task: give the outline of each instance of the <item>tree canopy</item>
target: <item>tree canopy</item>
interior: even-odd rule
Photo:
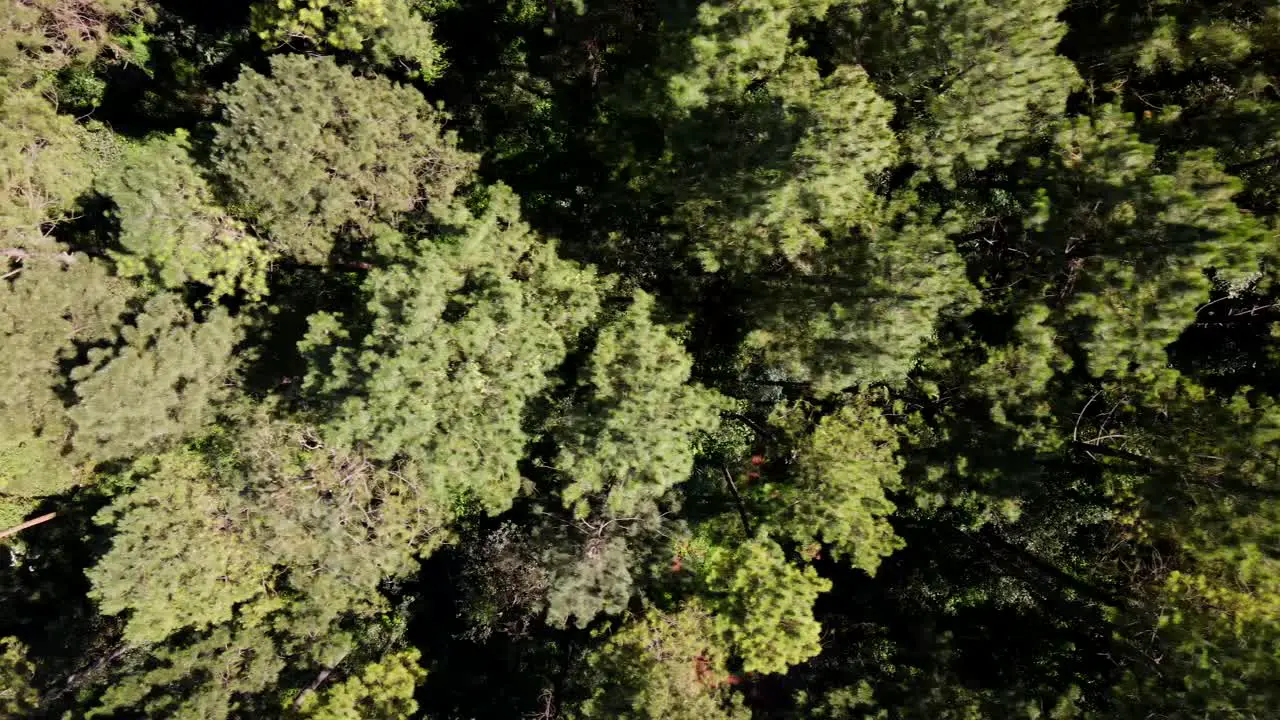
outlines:
[[[1280,9],[1260,0],[546,0],[228,0],[13,0],[0,6],[0,613],[0,717],[171,720],[606,720],[1259,720],[1280,714]]]

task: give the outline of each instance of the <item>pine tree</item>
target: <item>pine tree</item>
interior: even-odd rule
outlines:
[[[912,161],[945,183],[954,184],[957,171],[983,169],[1000,158],[1001,144],[1030,138],[1039,120],[1056,118],[1064,113],[1067,96],[1080,81],[1073,64],[1055,51],[1068,28],[1057,19],[1067,3],[1035,0],[1000,0],[992,3],[967,0],[912,0],[906,3],[871,2],[852,10],[847,42],[840,48],[866,67],[887,96],[900,103],[900,115],[909,128],[905,139]]]
[[[897,434],[866,395],[856,397],[836,411],[817,420],[810,430],[804,406],[778,407],[770,421],[798,439],[792,454],[793,467],[784,483],[765,482],[756,492],[767,506],[778,509],[768,517],[776,532],[805,547],[826,542],[832,549],[832,556],[874,575],[882,558],[903,546],[886,519],[896,508],[885,496],[901,488],[901,461],[894,456],[898,445]]]
[[[1051,311],[1043,305],[1033,305],[1018,319],[1009,342],[1003,345],[986,348],[986,356],[982,364],[975,369],[971,383],[975,393],[980,394],[990,403],[988,412],[991,420],[1018,432],[1020,446],[1032,446],[1048,450],[1063,440],[1058,434],[1043,427],[1043,420],[1053,416],[1055,400],[1050,387],[1056,375],[1067,373],[1072,367],[1072,361],[1057,343],[1053,329],[1049,323]]]
[[[301,717],[317,720],[364,720],[369,717],[390,720],[408,720],[415,715],[418,706],[413,697],[417,685],[421,683],[426,674],[419,666],[420,654],[415,648],[390,654],[376,662],[365,665],[359,672],[317,694],[307,696],[299,710]]]
[[[264,627],[231,626],[217,628],[175,645],[161,645],[150,649],[138,668],[113,682],[86,717],[110,716],[122,710],[133,708],[137,716],[156,719],[167,718],[186,720],[227,720],[241,715],[235,711],[246,709],[248,698],[273,686],[286,666],[279,649]]]
[[[6,717],[20,718],[28,716],[38,710],[40,697],[33,683],[35,668],[27,658],[27,648],[15,638],[7,637],[0,640],[0,690],[0,712]]]
[[[744,351],[748,358],[757,358],[764,366],[789,379],[810,384],[816,393],[829,394],[857,384],[902,381],[943,313],[961,313],[975,302],[975,292],[965,275],[964,265],[947,233],[947,228],[912,217],[896,218],[887,210],[888,217],[864,238],[849,238],[828,250],[808,274],[764,285],[751,308],[755,329],[746,337]]]
[[[699,432],[712,432],[719,424],[717,395],[689,381],[693,361],[668,330],[653,323],[654,299],[646,293],[638,293],[625,313],[603,328],[593,350],[590,367],[581,384],[590,389],[583,403],[572,409],[561,434],[560,452],[553,464],[568,480],[560,495],[565,505],[583,518],[596,506],[607,516],[625,517],[656,512],[656,503],[668,490],[687,479],[692,468]]]
[[[74,428],[66,413],[64,391],[69,380],[65,368],[76,361],[80,348],[108,344],[116,334],[114,328],[132,295],[127,285],[110,276],[103,264],[82,255],[55,253],[27,253],[12,279],[0,283],[0,339],[6,351],[0,354],[0,380],[11,390],[0,397],[0,494],[21,497],[53,495],[85,480],[85,472],[65,454]]]
[[[112,45],[112,33],[120,27],[150,19],[154,11],[146,0],[92,0],[77,2],[62,0],[33,0],[10,5],[0,17],[0,77],[13,87],[50,82],[55,72],[73,64],[90,61],[106,47]]]
[[[209,436],[191,446],[135,463],[138,486],[120,497],[97,520],[115,526],[114,547],[89,574],[104,613],[131,612],[125,636],[132,641],[158,641],[182,627],[203,628],[233,619],[237,606],[269,592],[291,595],[289,630],[300,635],[321,634],[344,616],[377,614],[387,608],[378,586],[387,579],[407,576],[417,569],[414,554],[428,555],[445,538],[443,510],[426,502],[403,481],[355,453],[320,444],[312,428],[269,420],[260,411],[241,419],[230,431]],[[165,536],[167,552],[149,540]]]
[[[712,616],[699,604],[691,603],[676,612],[666,613],[651,609],[646,616],[634,618],[602,646],[589,654],[578,681],[590,697],[569,710],[568,716],[575,719],[610,718],[645,720],[743,719],[750,715],[737,696],[727,689],[726,653],[715,636]]]
[[[773,0],[752,0],[744,3],[707,2],[699,4],[684,35],[677,36],[680,44],[671,54],[687,59],[687,65],[667,80],[668,91],[674,104],[682,108],[696,108],[718,100],[733,100],[744,94],[752,84],[781,71],[792,45],[789,35],[794,25],[823,16],[831,3],[826,0],[806,0],[794,4]]]
[[[114,256],[120,275],[154,278],[162,287],[175,288],[192,281],[213,286],[213,298],[240,290],[253,299],[266,294],[266,266],[271,258],[256,238],[217,205],[211,189],[189,156],[189,139],[184,131],[171,136],[152,139],[144,144],[127,148],[119,165],[97,183],[100,190],[114,201],[121,229],[119,240],[125,251]]]
[[[558,537],[544,532],[538,541],[545,546],[540,562],[549,574],[546,595],[546,623],[553,627],[565,627],[572,623],[582,629],[602,614],[616,615],[626,609],[634,591],[635,579],[629,567],[633,562],[626,538],[620,534],[598,535],[571,533]]]
[[[71,374],[78,403],[68,413],[76,428],[75,445],[82,455],[102,459],[130,456],[140,451],[178,440],[199,429],[210,420],[215,408],[229,396],[228,382],[237,365],[233,350],[241,335],[237,322],[221,309],[213,310],[203,322],[197,322],[188,308],[175,295],[165,294],[149,299],[132,324],[120,328],[122,345],[90,350],[87,363],[76,368]]]
[[[643,596],[647,584],[654,576],[669,572],[674,539],[687,536],[685,523],[667,518],[671,510],[659,514],[657,507],[651,507],[636,516],[624,517],[603,513],[588,517],[567,518],[539,509],[544,519],[533,531],[531,546],[537,554],[536,561],[546,577],[545,597],[546,623],[553,627],[566,627],[570,622],[583,629],[601,614],[615,615],[626,610],[637,595]],[[675,507],[675,498],[669,496],[664,507]]]
[[[1138,100],[1157,131],[1162,147],[1183,150],[1208,147],[1215,148],[1217,159],[1245,182],[1248,205],[1273,216],[1277,208],[1277,131],[1280,127],[1280,105],[1267,91],[1276,72],[1273,52],[1280,37],[1280,15],[1266,3],[1246,1],[1142,4],[1102,2],[1095,12],[1074,18],[1081,25],[1078,63],[1095,85],[1134,108]]]
[[[98,516],[97,521],[116,525],[112,548],[88,574],[94,588],[91,594],[106,615],[130,611],[124,637],[132,643],[158,642],[185,626],[201,630],[231,619],[234,607],[262,592],[271,568],[256,555],[246,536],[245,520],[248,508],[232,487],[220,486],[200,458],[187,452],[161,456],[148,476],[134,490],[120,498]]]
[[[597,283],[589,270],[557,258],[553,246],[540,239],[520,220],[516,199],[505,187],[492,189],[486,211],[451,233],[419,248],[411,261],[373,270],[364,283],[370,326],[358,345],[351,343],[339,317],[322,313],[312,317],[303,350],[314,359],[306,387],[319,398],[333,398],[323,410],[331,419],[326,432],[343,445],[366,448],[371,458],[392,463],[444,506],[472,507],[496,514],[508,508],[520,488],[519,462],[529,437],[522,425],[523,407],[553,381],[549,374],[564,358],[573,340],[598,309]]]
[[[225,122],[217,131],[215,165],[240,204],[283,252],[307,263],[324,263],[332,249],[335,234],[349,226],[360,236],[367,236],[375,224],[421,207],[443,213],[458,185],[466,180],[476,160],[458,149],[453,135],[442,130],[442,117],[416,90],[378,78],[359,78],[330,58],[289,55],[272,58],[269,78],[248,68],[221,97]]]
[[[1280,226],[1280,11],[1268,0],[849,0],[552,1],[252,0],[241,13],[141,0],[15,0],[0,12],[0,605],[0,716],[247,720],[251,718],[726,718],[1258,720],[1280,705],[1280,345],[1276,231]]]
[[[1119,402],[1114,418],[1095,415],[1084,418],[1088,441],[1075,444],[1076,449],[1102,467],[1125,514],[1121,520],[1133,544],[1136,601],[1124,608],[1121,624],[1139,657],[1160,656],[1167,673],[1148,673],[1141,662],[1130,668],[1116,691],[1119,712],[1126,717],[1159,710],[1181,718],[1201,714],[1246,719],[1274,705],[1280,668],[1269,649],[1274,645],[1276,620],[1280,615],[1280,564],[1270,551],[1280,514],[1276,460],[1280,442],[1280,414],[1272,398],[1216,397],[1182,378],[1157,385],[1156,395],[1143,403]],[[1162,560],[1161,549],[1176,549],[1176,560]],[[1099,423],[1106,423],[1113,430],[1103,435]]]
[[[682,153],[671,158],[676,171],[690,178],[692,198],[681,198],[674,216],[697,243],[699,257],[708,269],[752,269],[776,256],[787,258],[802,268],[831,240],[872,222],[879,205],[873,195],[873,180],[895,163],[898,143],[889,126],[893,107],[879,96],[864,71],[855,65],[843,65],[824,77],[811,59],[797,57],[789,60],[758,88],[732,105],[720,106],[672,139]]]
[[[1273,252],[1274,241],[1266,229],[1231,200],[1242,187],[1203,151],[1179,156],[1170,174],[1156,172],[1154,148],[1141,142],[1127,126],[1132,119],[1111,108],[1104,108],[1094,120],[1082,118],[1064,125],[1057,138],[1061,173],[1047,194],[1050,204],[1063,210],[1050,216],[1042,233],[1057,262],[1066,262],[1065,294],[1072,296],[1067,317],[1086,323],[1079,337],[1093,374],[1138,372],[1154,377],[1166,365],[1165,350],[1196,317],[1197,307],[1207,300],[1212,286],[1208,271],[1222,284],[1239,287],[1258,271],[1258,261]],[[1078,236],[1087,229],[1087,245],[1054,248],[1057,238]]]
[[[94,173],[86,147],[89,142],[88,133],[71,118],[57,113],[54,107],[33,90],[19,88],[6,91],[0,102],[0,241],[7,253],[12,249],[46,250],[53,245],[46,237],[47,224],[66,218],[73,201],[90,187]]]
[[[758,536],[734,547],[715,546],[710,549],[701,569],[707,592],[707,607],[713,613],[715,628],[727,647],[743,660],[743,668],[749,672],[779,673],[818,654],[820,626],[813,616],[813,605],[818,595],[831,589],[831,582],[818,576],[812,567],[800,568],[788,562],[781,547],[763,531]]]
[[[340,51],[364,52],[378,67],[395,67],[397,63],[411,63],[417,77],[429,81],[439,76],[444,64],[442,49],[435,40],[433,25],[423,17],[431,5],[419,0],[266,0],[253,5],[252,28],[270,46],[305,40],[313,45]]]
[[[388,609],[379,587],[387,580],[410,576],[419,569],[415,556],[427,557],[448,539],[445,509],[432,504],[403,479],[379,467],[360,454],[339,447],[322,445],[313,428],[256,418],[235,438],[236,472],[228,482],[240,481],[253,510],[244,517],[249,538],[262,560],[285,573],[278,580],[296,599],[291,631],[301,634],[316,633],[350,615],[370,615]]]
[[[59,71],[91,61],[110,43],[111,32],[122,24],[144,20],[152,13],[146,0],[98,0],[71,3],[64,0],[35,0],[9,4],[0,15],[0,248],[47,248],[46,237],[51,222],[66,218],[71,201],[88,189],[95,172],[95,159],[88,148],[94,143],[87,131],[68,116],[58,114],[56,105],[48,100],[50,87]]]

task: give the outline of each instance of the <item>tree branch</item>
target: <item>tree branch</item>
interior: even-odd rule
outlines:
[[[299,710],[308,695],[314,692],[328,679],[350,652],[349,651],[341,656],[331,665],[322,669],[309,686],[300,692],[293,702],[293,710]]]
[[[745,532],[748,538],[754,537],[749,518],[744,503],[731,474],[727,467],[722,466],[722,470],[726,480],[729,489],[735,500],[736,506]]]
[[[51,253],[32,252],[18,248],[4,248],[0,250],[0,257],[4,257],[21,262],[34,257],[53,257],[58,259],[68,265],[75,263],[75,257],[70,253],[65,252]]]
[[[8,537],[28,528],[44,523],[56,517],[57,512],[52,512],[24,522],[16,526],[10,528],[6,530],[0,531],[0,538]]]
[[[1241,162],[1226,166],[1225,171],[1231,174],[1236,174],[1241,171],[1250,169],[1264,165],[1280,162],[1280,153],[1274,153],[1253,160]]]

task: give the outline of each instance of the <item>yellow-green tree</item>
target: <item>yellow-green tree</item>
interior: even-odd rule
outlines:
[[[273,45],[304,41],[319,48],[364,53],[375,66],[386,68],[395,67],[397,63],[409,63],[418,78],[430,81],[438,76],[444,65],[442,48],[436,43],[433,24],[426,19],[430,4],[421,0],[263,0],[253,6],[252,27],[261,39]]]
[[[739,697],[728,688],[727,652],[715,634],[714,619],[703,606],[693,602],[674,612],[649,611],[646,615],[632,618],[600,647],[588,655],[576,681],[584,685],[589,698],[568,710],[568,717],[582,719],[624,718],[628,720],[689,719],[741,720],[750,716]]]
[[[569,411],[554,467],[568,480],[560,495],[564,504],[582,518],[595,509],[608,516],[627,517],[657,512],[656,503],[667,491],[687,479],[692,469],[700,432],[713,432],[719,422],[717,395],[690,381],[692,360],[669,330],[653,322],[654,299],[646,293],[638,293],[625,313],[603,328],[592,352],[591,365],[581,383],[589,390],[582,403]]]
[[[523,424],[524,407],[554,381],[549,374],[563,360],[577,335],[596,314],[600,301],[597,281],[592,270],[558,258],[554,248],[520,220],[517,200],[507,188],[492,188],[484,212],[419,245],[408,260],[373,270],[363,283],[369,325],[358,343],[350,340],[352,332],[338,315],[313,315],[303,349],[313,360],[306,387],[315,395],[317,409],[328,418],[326,433],[345,446],[364,448],[372,458],[391,463],[443,505],[500,513],[508,508],[520,489],[519,463],[530,437]]]

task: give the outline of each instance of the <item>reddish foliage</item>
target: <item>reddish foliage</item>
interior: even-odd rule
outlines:
[[[695,671],[698,682],[706,686],[711,687],[716,684],[714,674],[711,670],[709,659],[704,655],[699,655],[695,660]]]
[[[722,678],[717,676],[711,667],[710,660],[703,654],[695,658],[695,672],[699,683],[707,687],[712,688],[725,685],[738,685],[742,680],[739,676],[732,674],[728,674]]]

